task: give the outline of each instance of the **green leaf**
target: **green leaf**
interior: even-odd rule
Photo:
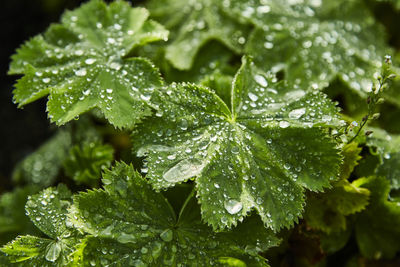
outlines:
[[[231,257],[247,263],[251,266],[266,266],[265,260],[256,253],[277,244],[278,240],[268,231],[264,229],[261,222],[250,222],[251,230],[219,234],[214,233],[211,228],[201,222],[199,208],[194,197],[188,198],[177,218],[171,206],[161,193],[154,192],[151,187],[133,168],[122,163],[118,163],[111,171],[106,171],[103,177],[104,190],[96,190],[78,194],[74,198],[74,204],[71,210],[71,219],[76,227],[89,235],[75,253],[75,257],[81,265],[144,266],[150,265],[157,266],[171,265],[178,266],[185,264],[192,266],[222,265],[218,263],[221,257]],[[253,233],[249,236],[249,231],[257,229],[257,236]],[[239,242],[241,235],[245,236],[247,232],[247,239],[243,239]],[[241,226],[245,228],[245,223]]]
[[[3,242],[7,242],[14,238],[18,234],[31,234],[36,232],[34,226],[25,213],[25,206],[28,196],[33,194],[38,191],[38,187],[34,185],[30,185],[22,188],[17,187],[11,192],[4,193],[0,197],[0,244],[3,244]]]
[[[166,57],[171,63],[175,67],[181,70],[187,70],[191,68],[195,57],[198,53],[201,47],[209,41],[214,39],[219,41],[236,53],[242,53],[248,35],[251,29],[249,25],[241,23],[235,18],[230,16],[229,12],[225,12],[224,8],[210,0],[187,1],[185,0],[152,0],[148,5],[151,13],[154,18],[162,22],[171,32],[171,38],[172,42],[169,43],[166,50]]]
[[[360,251],[365,257],[377,259],[384,258],[393,258],[400,249],[400,230],[396,226],[400,225],[400,202],[392,202],[388,200],[388,196],[390,189],[389,181],[382,177],[370,177],[357,180],[357,186],[366,188],[371,192],[370,199],[370,203],[364,211],[356,216],[356,224],[355,228],[356,238]]]
[[[71,203],[71,193],[64,185],[60,185],[56,188],[48,188],[36,195],[31,196],[26,204],[26,212],[36,226],[50,238],[44,238],[32,236],[20,236],[13,241],[4,246],[1,251],[7,254],[7,259],[11,262],[22,262],[23,266],[53,266],[65,266],[70,260],[69,256],[73,251],[73,247],[77,242],[77,233],[70,227],[72,226],[67,220],[67,209]]]
[[[97,185],[101,175],[101,171],[111,166],[111,162],[113,161],[113,157],[114,149],[109,145],[103,145],[97,142],[86,142],[80,146],[76,145],[70,149],[69,153],[69,157],[64,161],[64,166],[66,174],[71,177],[79,184],[85,184],[93,186]]]
[[[350,89],[365,98],[372,87],[374,74],[378,71],[384,56],[391,53],[390,49],[385,43],[384,29],[374,18],[362,1],[307,1],[306,3],[289,1],[233,0],[230,7],[232,13],[253,23],[258,27],[250,36],[246,49],[247,53],[254,56],[255,62],[258,66],[276,71],[283,70],[286,79],[300,88],[324,88],[333,80],[338,77],[348,85]]]
[[[358,165],[358,162],[362,157],[359,155],[362,149],[360,146],[359,148],[357,143],[353,142],[344,146],[342,150],[343,160],[343,164],[341,168],[341,179],[348,179],[356,166]]]
[[[276,83],[276,78],[255,68],[251,61],[245,58],[243,64],[234,80],[232,90],[232,112],[217,95],[206,88],[189,84],[173,84],[160,94],[158,116],[142,124],[133,135],[133,144],[138,156],[146,156],[147,177],[156,189],[167,188],[196,177],[197,196],[202,205],[202,218],[216,229],[221,229],[232,226],[252,209],[257,210],[266,225],[275,230],[292,225],[301,214],[304,203],[303,196],[304,188],[316,191],[321,191],[337,178],[340,159],[336,145],[327,135],[324,126],[337,124],[337,110],[333,103],[318,91],[307,93],[301,90],[292,90],[283,83]]]
[[[367,137],[367,144],[368,146],[376,148],[376,153],[380,160],[380,163],[374,172],[379,176],[384,176],[390,181],[392,189],[400,189],[400,135],[391,135],[383,130],[379,129],[373,128],[373,134]]]
[[[150,42],[167,38],[168,32],[160,25],[148,19],[148,11],[142,8],[132,8],[127,2],[121,1],[114,2],[107,6],[102,0],[92,0],[73,11],[68,11],[63,15],[61,24],[54,24],[42,35],[36,36],[22,46],[13,57],[9,74],[24,74],[24,77],[19,80],[14,91],[14,100],[22,106],[44,96],[50,94],[47,108],[51,119],[59,125],[64,124],[90,109],[96,107],[100,109],[111,123],[118,127],[131,127],[144,116],[151,114],[147,104],[153,90],[162,84],[158,71],[149,61],[143,58],[130,58],[130,52],[136,47]]]
[[[357,182],[350,183],[346,180],[342,180],[334,184],[333,188],[329,189],[325,192],[321,194],[311,194],[308,198],[304,217],[310,227],[320,230],[328,234],[332,234],[332,232],[339,232],[347,229],[347,223],[346,216],[362,211],[367,206],[370,193],[367,189],[361,188],[355,184]]]
[[[70,133],[65,130],[61,130],[51,138],[34,152],[18,163],[14,170],[12,175],[13,181],[18,183],[35,184],[43,187],[51,185],[56,178],[62,166],[62,163],[68,154],[68,150],[72,142]]]

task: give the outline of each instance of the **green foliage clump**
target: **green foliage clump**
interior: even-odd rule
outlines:
[[[339,264],[332,260],[348,247],[355,253],[340,260],[342,265],[383,259],[397,261],[400,253],[400,170],[400,131],[398,123],[388,126],[378,117],[385,116],[385,100],[400,113],[397,85],[388,90],[398,72],[390,56],[395,50],[388,45],[383,27],[373,15],[373,5],[360,0],[345,1],[203,0],[150,0],[135,8],[123,0],[107,4],[101,0],[89,0],[78,8],[64,13],[60,22],[23,44],[12,58],[9,73],[23,76],[15,83],[14,100],[20,107],[48,95],[47,110],[50,120],[60,127],[54,136],[16,166],[13,175],[15,190],[0,195],[0,266],[263,266],[287,264],[286,259],[293,256],[295,266]]]

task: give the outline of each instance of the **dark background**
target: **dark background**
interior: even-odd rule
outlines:
[[[0,53],[0,146],[0,185],[0,189],[10,189],[10,178],[11,172],[16,163],[35,149],[51,135],[54,125],[50,125],[45,109],[46,102],[45,98],[28,105],[22,109],[18,109],[16,105],[12,102],[12,89],[17,76],[8,76],[7,74],[10,57],[15,51],[24,41],[37,34],[44,31],[50,23],[58,21],[61,14],[65,8],[71,9],[78,6],[83,1],[77,0],[2,0],[0,11],[1,46]]]

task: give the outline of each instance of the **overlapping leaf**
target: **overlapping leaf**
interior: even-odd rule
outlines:
[[[84,266],[96,265],[123,266],[179,266],[183,264],[193,266],[220,266],[229,261],[251,266],[266,266],[266,262],[257,253],[277,244],[278,240],[273,236],[271,232],[265,229],[259,220],[251,220],[239,226],[236,232],[216,234],[207,226],[201,222],[199,209],[194,197],[188,198],[181,211],[178,218],[170,205],[163,195],[154,191],[147,183],[133,168],[122,163],[118,163],[111,171],[107,171],[103,176],[104,190],[98,190],[80,194],[74,197],[74,204],[71,210],[71,218],[75,226],[79,229],[90,234],[80,246],[75,254],[76,262]]]
[[[25,187],[20,188],[16,188],[11,192],[4,193],[0,197],[0,244],[3,244],[11,240],[18,234],[30,234],[35,233],[35,227],[29,219],[25,214],[25,206],[28,196],[33,194],[39,191],[38,187],[34,185],[30,185]]]
[[[113,155],[114,149],[109,145],[103,145],[99,143],[91,142],[87,142],[81,146],[77,145],[72,148],[69,152],[69,157],[64,161],[64,165],[66,174],[73,178],[78,184],[85,184],[95,186],[97,185],[101,175],[101,171],[110,166],[113,159]]]
[[[277,71],[284,70],[285,78],[301,88],[312,86],[314,88],[324,88],[337,76],[362,97],[366,97],[366,92],[371,90],[374,74],[378,70],[383,58],[390,50],[385,44],[384,30],[374,19],[362,1],[304,1],[246,0],[230,0],[230,7],[231,12],[253,23],[258,27],[250,36],[246,52],[254,56],[256,64],[264,68]]]
[[[145,122],[133,135],[134,149],[138,149],[137,156],[146,156],[145,162],[149,168],[144,170],[155,189],[166,188],[187,180],[196,177],[197,195],[201,204],[203,219],[217,229],[222,229],[233,225],[247,215],[250,210],[256,209],[267,226],[275,230],[293,224],[302,213],[304,188],[316,191],[321,190],[337,177],[340,159],[336,145],[327,135],[323,126],[337,124],[337,110],[333,103],[318,91],[307,93],[301,90],[292,90],[281,83],[276,83],[276,78],[260,71],[245,57],[243,64],[234,80],[232,88],[232,110],[214,93],[205,88],[189,84],[174,84],[167,88],[161,96],[157,117]]]
[[[36,184],[43,187],[51,185],[54,181],[59,172],[63,162],[68,154],[68,150],[72,144],[71,136],[69,132],[64,130],[61,130],[51,138],[34,152],[21,161],[15,168],[13,172],[13,180],[18,183]]]
[[[149,8],[153,17],[163,23],[171,32],[172,41],[168,46],[166,50],[166,58],[170,61],[172,65],[179,69],[184,70],[190,69],[193,63],[195,57],[201,47],[210,40],[215,39],[221,42],[236,53],[242,53],[248,35],[251,29],[249,25],[241,23],[236,19],[230,16],[229,12],[225,12],[225,7],[221,7],[213,1],[209,0],[197,0],[193,1],[179,0],[154,0],[149,2]]]
[[[127,3],[123,1],[116,1],[107,6],[102,0],[92,0],[75,10],[66,12],[62,18],[62,23],[53,25],[42,35],[36,36],[22,46],[12,58],[10,74],[24,74],[23,78],[18,81],[14,94],[14,99],[21,106],[50,94],[48,105],[49,117],[58,124],[63,124],[90,109],[96,107],[100,109],[111,123],[118,127],[130,127],[144,116],[149,114],[149,109],[146,105],[154,88],[161,85],[159,73],[149,61],[143,58],[130,57],[130,53],[135,47],[143,45],[149,42],[166,39],[168,32],[160,25],[147,19],[149,14],[144,8],[133,8]]]
[[[19,236],[13,241],[4,246],[1,251],[6,253],[8,260],[13,263],[20,263],[21,266],[65,266],[70,260],[69,255],[73,252],[73,247],[77,241],[77,233],[71,227],[67,220],[67,209],[71,203],[71,193],[64,185],[60,185],[56,188],[49,188],[36,195],[30,197],[26,205],[26,210],[27,214],[35,225],[44,233],[49,237],[44,238],[33,236]]]
[[[400,202],[392,202],[388,200],[388,195],[390,191],[390,186],[389,181],[381,177],[370,177],[357,180],[357,186],[366,188],[371,192],[370,203],[367,207],[366,210],[356,216],[356,225],[355,230],[357,242],[360,250],[363,255],[369,258],[379,259],[382,258],[393,258],[400,249],[400,230],[396,226],[400,225]]]
[[[373,129],[373,134],[367,138],[367,145],[374,148],[380,160],[380,163],[376,170],[377,175],[386,177],[390,181],[392,189],[400,189],[400,135],[391,135],[383,130],[379,129]]]

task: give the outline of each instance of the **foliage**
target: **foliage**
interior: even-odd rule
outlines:
[[[47,110],[50,121],[60,126],[51,138],[17,165],[13,174],[14,190],[0,195],[0,266],[254,266],[285,265],[288,258],[294,257],[293,265],[340,266],[353,263],[357,257],[363,260],[399,259],[400,189],[400,141],[398,123],[387,123],[390,109],[400,114],[399,93],[396,86],[389,88],[398,70],[388,54],[394,51],[387,43],[384,28],[373,15],[374,4],[359,0],[344,1],[206,0],[148,0],[136,6],[121,0],[107,4],[101,0],[89,0],[77,9],[65,12],[58,23],[24,43],[12,57],[9,73],[21,75],[15,84],[14,101],[21,107],[48,95]],[[353,253],[337,262],[331,260],[349,252]]]

